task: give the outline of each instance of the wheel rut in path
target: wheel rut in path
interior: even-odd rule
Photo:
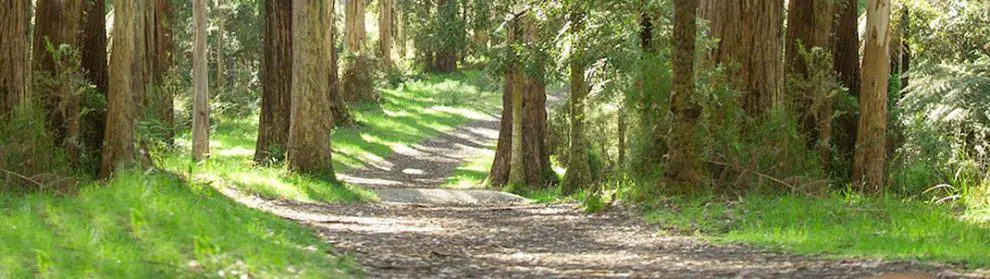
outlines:
[[[585,214],[576,204],[534,205],[517,196],[491,191],[469,191],[437,189],[459,164],[490,147],[497,137],[498,121],[493,118],[478,120],[415,146],[400,149],[390,158],[370,163],[367,167],[339,175],[344,181],[372,189],[382,198],[382,202],[363,204],[329,204],[266,200],[229,191],[224,192],[247,205],[314,227],[320,236],[334,247],[331,253],[352,255],[362,265],[368,278],[746,278],[862,278],[880,275],[907,274],[947,278],[966,277],[949,269],[911,263],[856,259],[852,260],[821,259],[771,252],[740,245],[713,245],[696,238],[660,235],[656,227],[644,223],[640,214],[628,209],[614,209],[598,214]]]

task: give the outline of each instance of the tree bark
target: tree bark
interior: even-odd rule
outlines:
[[[365,14],[364,1],[360,0],[345,0],[345,27],[346,31],[345,50],[355,53],[361,52],[366,35],[365,22]]]
[[[588,163],[588,146],[584,140],[585,100],[588,93],[585,78],[585,63],[582,51],[586,48],[581,37],[584,27],[584,15],[578,9],[577,5],[573,5],[570,9],[571,37],[572,41],[570,63],[570,85],[571,93],[569,105],[569,120],[570,124],[569,139],[570,144],[568,154],[567,170],[563,183],[563,194],[568,195],[583,187],[591,184],[591,172]]]
[[[106,98],[108,89],[107,54],[107,39],[105,17],[105,1],[99,0],[84,0],[83,5],[83,25],[84,31],[81,35],[81,61],[85,76],[96,88],[99,94]],[[102,142],[106,124],[106,110],[102,108],[89,111],[81,120],[83,128],[82,140],[87,150],[91,152],[93,156],[99,156],[99,151],[102,147]]]
[[[258,138],[255,155],[255,161],[259,163],[266,163],[272,160],[281,160],[288,142],[290,121],[292,93],[292,72],[284,70],[293,68],[292,62],[292,1],[270,0],[264,0],[265,21],[263,25],[262,99]]]
[[[885,184],[886,150],[887,97],[889,73],[890,15],[890,0],[867,0],[867,18],[862,77],[862,83],[860,101],[860,120],[858,125],[856,147],[853,169],[853,179],[855,187],[865,193],[877,194],[882,192]]]
[[[833,49],[832,35],[835,18],[833,0],[793,0],[789,2],[786,47],[787,76],[805,80],[814,75],[813,71],[828,71],[828,69],[811,69],[801,51],[810,51],[814,48],[822,48],[829,51]],[[815,149],[818,153],[821,166],[827,166],[831,157],[831,124],[833,112],[831,94],[815,88],[804,92],[791,92],[797,106],[797,111],[802,112],[799,116],[801,120],[800,128],[810,147]]]
[[[507,183],[510,188],[520,187],[524,187],[526,182],[525,171],[525,162],[523,144],[523,127],[524,123],[523,118],[523,98],[524,82],[518,58],[514,53],[509,60],[508,70],[508,74],[513,82],[510,84],[511,90],[506,93],[511,93],[511,129],[510,150],[508,174],[508,179]],[[511,24],[507,40],[510,45],[515,44],[520,34],[520,25],[521,18],[516,17]]]
[[[151,42],[155,47],[150,60],[152,72],[151,75],[151,81],[156,89],[156,93],[160,95],[156,98],[157,104],[156,118],[167,126],[164,132],[164,140],[169,144],[174,143],[174,92],[167,90],[163,87],[170,72],[173,66],[172,56],[174,49],[173,29],[175,17],[171,7],[170,0],[156,0],[153,16],[149,32],[153,32],[153,38]]]
[[[702,0],[700,8],[700,16],[710,22],[710,36],[720,39],[718,45],[710,55],[708,63],[721,64],[725,66],[738,65],[738,69],[732,71],[731,79],[737,82],[732,86],[742,93],[741,103],[744,110],[751,116],[760,116],[772,108],[780,104],[783,90],[784,76],[781,56],[784,6],[784,0]]]
[[[107,123],[102,152],[100,178],[107,178],[117,170],[134,165],[137,161],[137,154],[135,150],[135,126],[137,117],[137,106],[135,97],[140,93],[134,91],[134,73],[135,65],[142,65],[136,54],[138,37],[143,35],[143,30],[136,28],[140,15],[144,13],[143,6],[139,1],[122,1],[115,4],[114,12],[115,16],[113,42],[109,68],[109,84],[107,100]]]
[[[60,57],[61,61],[57,61],[52,51],[57,51],[61,45],[67,45],[75,51],[80,49],[79,40],[82,9],[81,1],[40,0],[36,4],[36,20],[34,40],[34,71],[42,74],[52,83],[53,87],[36,89],[38,95],[46,112],[46,122],[56,144],[65,148],[70,164],[75,167],[79,166],[82,150],[79,138],[80,128],[79,124],[81,96],[77,95],[74,88],[64,80],[59,78],[63,71],[75,70],[65,68],[68,57]]]
[[[379,45],[380,57],[385,65],[391,68],[394,28],[394,19],[393,15],[394,9],[394,0],[380,0],[379,5]]]
[[[291,119],[287,153],[288,167],[294,171],[325,175],[335,180],[331,159],[330,134],[333,116],[329,110],[330,104],[330,63],[332,58],[333,0],[299,0],[293,4],[293,49]]]
[[[0,119],[12,112],[17,106],[28,102],[31,67],[30,62],[30,46],[28,41],[29,35],[31,1],[25,0],[6,0],[0,7],[0,57],[0,105]]]
[[[860,88],[860,46],[858,30],[858,21],[857,0],[841,0],[835,4],[838,16],[835,26],[836,43],[833,58],[833,65],[842,83],[853,97],[858,97]],[[851,162],[855,150],[857,121],[855,115],[845,114],[839,117],[835,135],[837,147],[838,156]]]
[[[488,186],[500,187],[508,183],[508,178],[511,154],[512,128],[513,119],[512,106],[512,99],[513,93],[516,76],[514,71],[507,70],[504,76],[502,106],[502,112],[500,118],[499,136],[497,140],[495,155],[489,174],[484,184]]]
[[[194,28],[193,65],[193,78],[194,94],[192,156],[195,161],[203,160],[209,151],[209,111],[208,76],[206,36],[207,29],[206,14],[206,5],[205,0],[193,0]]]
[[[694,58],[697,27],[696,20],[698,0],[675,0],[674,5],[674,33],[672,61],[673,69],[673,91],[670,97],[672,120],[668,141],[668,161],[665,179],[669,190],[674,193],[689,193],[695,191],[701,184],[703,177],[701,172],[700,155],[695,142],[696,129],[698,120],[702,112],[701,106],[691,99],[695,89],[694,80]]]
[[[523,145],[526,163],[525,168],[527,186],[542,187],[555,182],[550,175],[552,171],[549,160],[550,153],[546,145],[547,123],[545,74],[543,69],[545,65],[537,60],[533,72],[521,73],[523,77]],[[525,43],[534,49],[539,40],[539,28],[534,15],[529,15],[526,19],[524,34]]]
[[[216,84],[216,88],[218,92],[222,93],[226,91],[226,78],[224,50],[225,24],[225,19],[224,10],[221,6],[225,3],[221,0],[216,0],[214,1],[217,11],[217,24],[218,28],[217,32],[216,61],[216,75],[217,79]]]

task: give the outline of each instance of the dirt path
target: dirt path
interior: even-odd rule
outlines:
[[[614,210],[601,214],[586,215],[573,204],[547,205],[526,205],[516,196],[484,191],[473,194],[464,191],[434,189],[462,162],[484,148],[486,143],[497,137],[497,121],[480,120],[416,146],[401,150],[383,162],[373,162],[373,166],[341,176],[346,181],[376,190],[385,202],[368,204],[334,205],[262,200],[254,197],[232,195],[246,204],[315,227],[321,236],[336,248],[332,253],[353,255],[365,268],[369,278],[594,278],[607,277],[666,278],[860,278],[886,274],[920,274],[943,277],[961,277],[950,270],[907,263],[893,263],[869,260],[824,260],[769,252],[738,245],[714,246],[693,238],[660,236],[655,227],[643,224],[641,216],[626,210]]]

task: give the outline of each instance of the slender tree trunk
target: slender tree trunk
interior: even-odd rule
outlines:
[[[218,28],[217,33],[216,59],[216,78],[217,76],[216,87],[217,91],[221,94],[226,91],[226,83],[225,68],[226,64],[224,55],[225,45],[224,39],[225,35],[225,19],[224,10],[221,6],[225,3],[221,0],[215,0],[215,5],[217,9],[217,23]]]
[[[333,117],[329,109],[330,104],[329,94],[331,53],[335,50],[332,46],[333,0],[301,0],[293,4],[293,53],[291,119],[287,158],[289,169],[296,171],[326,175],[335,180],[331,158],[330,135]]]
[[[441,49],[436,52],[435,61],[435,66],[434,68],[436,72],[445,73],[450,73],[457,70],[458,54],[458,50],[454,49]],[[448,11],[453,10],[453,13],[458,13],[457,1],[447,0],[438,0],[438,8],[437,15],[440,16],[444,15]],[[448,20],[458,20],[456,15]]]
[[[709,21],[711,36],[720,40],[708,62],[728,66],[734,64],[740,66],[738,70],[733,71],[731,79],[737,82],[732,86],[743,93],[741,101],[744,110],[751,116],[759,116],[781,103],[784,79],[781,55],[784,7],[784,0],[702,0],[700,8],[700,16]]]
[[[590,185],[592,181],[587,153],[589,148],[584,139],[585,103],[588,87],[585,80],[585,63],[582,51],[586,48],[581,37],[584,27],[584,16],[577,5],[573,5],[570,12],[572,51],[570,59],[570,85],[571,93],[569,105],[569,116],[570,128],[569,139],[570,145],[568,153],[567,171],[564,178],[563,187],[563,192],[568,195],[583,187]]]
[[[175,17],[171,7],[170,0],[156,0],[153,25],[155,51],[152,60],[152,82],[157,89],[158,99],[158,107],[157,116],[158,120],[163,122],[167,127],[164,133],[164,140],[171,145],[174,141],[174,96],[172,90],[166,90],[163,86],[173,66],[172,55],[174,51],[173,27]]]
[[[365,14],[364,1],[360,0],[346,0],[345,9],[345,26],[346,30],[345,49],[356,54],[361,52],[366,35],[365,22]]]
[[[838,15],[835,27],[836,42],[833,58],[833,65],[842,83],[853,97],[858,97],[860,88],[860,56],[859,52],[860,46],[858,30],[858,23],[857,0],[840,0],[835,4]],[[855,147],[857,123],[855,115],[846,114],[839,116],[835,135],[838,155],[848,161],[852,160]]]
[[[114,12],[115,16],[113,42],[109,68],[109,84],[107,100],[107,126],[102,152],[100,178],[107,178],[116,170],[133,165],[138,161],[135,146],[135,124],[137,113],[137,105],[134,98],[140,93],[134,91],[134,80],[133,76],[135,65],[142,64],[136,55],[138,36],[143,36],[143,30],[136,28],[136,22],[144,12],[140,1],[122,1],[115,4]]]
[[[270,0],[265,0],[263,33],[262,82],[262,96],[261,113],[259,121],[259,131],[255,155],[255,162],[264,163],[280,159],[284,154],[288,142],[290,121],[292,93],[292,72],[283,69],[292,69],[292,1]]]
[[[853,169],[853,177],[854,185],[864,193],[882,193],[885,184],[886,150],[887,96],[889,72],[890,16],[890,0],[867,0],[867,19],[860,101],[860,118],[857,134],[856,150]]]
[[[394,19],[393,15],[394,9],[394,0],[380,0],[379,3],[379,52],[380,58],[382,59],[386,66],[391,67],[392,62],[392,52],[394,29]]]
[[[358,0],[345,0],[345,33],[344,48],[350,55],[344,65],[341,81],[342,88],[341,97],[344,101],[352,103],[363,102],[373,102],[378,100],[378,96],[374,88],[373,76],[371,71],[373,54],[368,54],[363,48],[367,36],[365,22],[365,2]],[[335,106],[339,110],[344,106]],[[337,104],[337,99],[332,101]]]
[[[676,193],[691,193],[701,186],[703,176],[701,172],[700,155],[695,142],[696,126],[703,109],[693,99],[695,89],[694,82],[694,58],[697,27],[696,22],[696,17],[698,6],[698,0],[675,0],[674,5],[674,33],[672,63],[673,61],[673,91],[671,95],[671,113],[673,117],[669,135],[667,154],[668,162],[665,179],[670,191]]]
[[[626,105],[624,101],[622,104],[623,108],[617,111],[617,131],[618,151],[616,164],[621,168],[625,166],[627,147],[627,132],[628,126],[625,109]]]
[[[15,107],[28,101],[30,77],[30,45],[28,41],[29,35],[31,0],[6,0],[0,6],[0,45],[0,82],[0,119],[10,113]]]
[[[205,0],[193,0],[194,28],[193,65],[193,80],[194,92],[192,156],[195,161],[203,160],[209,151],[209,111],[208,76],[206,36],[207,29],[206,14],[206,5]]]

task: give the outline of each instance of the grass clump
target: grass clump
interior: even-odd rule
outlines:
[[[0,234],[0,278],[49,277],[97,277],[126,278],[215,276],[288,277],[319,278],[348,276],[354,264],[345,258],[335,258],[327,255],[328,246],[317,238],[307,229],[289,221],[242,206],[207,187],[190,186],[173,175],[157,173],[147,174],[126,172],[119,174],[105,186],[93,184],[85,186],[74,196],[56,196],[45,194],[34,194],[18,197],[0,196],[0,222],[4,227]]]
[[[649,213],[646,219],[672,231],[708,237],[719,242],[739,242],[775,249],[781,249],[800,254],[842,256],[865,256],[896,260],[920,260],[968,265],[973,268],[990,267],[990,254],[985,253],[990,240],[990,223],[970,221],[959,217],[958,213],[947,208],[888,196],[884,197],[868,197],[834,194],[824,198],[800,196],[775,196],[752,194],[733,201],[720,201],[707,197],[665,201],[666,205]]]

